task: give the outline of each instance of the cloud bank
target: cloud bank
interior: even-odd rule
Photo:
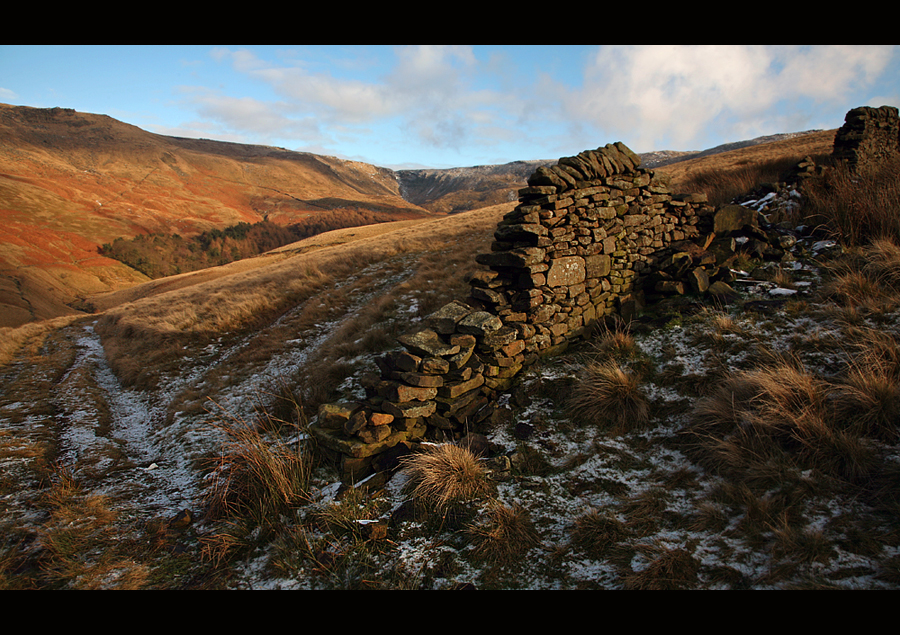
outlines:
[[[842,123],[828,118],[864,103],[848,103],[849,96],[869,95],[897,105],[900,96],[896,86],[878,87],[887,73],[898,66],[896,45],[774,46],[752,45],[672,46],[630,46],[562,47],[555,51],[555,66],[542,66],[542,56],[523,46],[503,53],[462,45],[420,45],[377,50],[358,49],[339,59],[344,68],[373,66],[375,73],[339,72],[301,55],[266,59],[253,50],[213,49],[210,57],[270,92],[271,98],[230,94],[207,87],[184,94],[202,122],[215,122],[230,134],[287,142],[300,149],[318,148],[369,154],[363,160],[376,161],[378,150],[406,148],[410,158],[436,148],[471,156],[499,156],[517,153],[502,160],[548,158],[621,139],[638,152],[659,149],[701,149],[719,143],[775,133],[806,129],[824,116],[830,127]],[[560,63],[567,64],[566,73],[559,73]]]

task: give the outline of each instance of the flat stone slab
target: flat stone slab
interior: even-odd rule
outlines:
[[[475,310],[473,308],[459,301],[454,301],[445,305],[430,315],[426,317],[424,321],[426,325],[438,333],[443,334],[452,334],[455,330],[457,323]]]
[[[342,431],[328,430],[315,425],[309,425],[309,431],[323,446],[340,453],[355,458],[364,458],[378,454],[409,438],[410,434],[405,431],[392,431],[390,435],[376,443],[366,443],[357,437],[347,438]]]
[[[497,316],[485,311],[475,311],[464,318],[458,323],[457,328],[458,332],[480,336],[484,336],[500,329],[503,325],[502,320]]]
[[[552,260],[547,275],[547,285],[551,287],[567,286],[584,282],[586,277],[585,260],[579,256],[568,256]]]
[[[396,418],[406,418],[427,417],[431,415],[435,412],[437,404],[433,401],[422,402],[418,401],[412,402],[401,402],[397,403],[385,401],[381,407],[388,413],[392,415]]]
[[[454,355],[460,351],[460,347],[456,345],[450,345],[444,342],[440,337],[437,332],[431,329],[426,329],[421,331],[399,337],[398,342],[408,350],[413,353],[425,357],[438,357],[450,355]]]

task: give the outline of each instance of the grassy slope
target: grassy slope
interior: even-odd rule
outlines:
[[[406,522],[398,512],[391,516],[388,543],[362,537],[352,517],[385,522],[385,508],[398,510],[398,492],[389,489],[370,499],[323,500],[305,508],[297,523],[247,542],[253,527],[237,524],[238,533],[207,533],[213,554],[224,558],[208,578],[189,572],[199,561],[172,556],[172,547],[195,549],[200,529],[155,534],[154,551],[124,540],[137,526],[99,528],[84,540],[97,549],[111,535],[120,536],[110,554],[123,550],[132,557],[130,566],[85,555],[75,573],[62,567],[67,555],[48,549],[33,556],[42,569],[8,575],[21,560],[0,558],[0,569],[8,583],[167,587],[177,578],[190,588],[228,584],[216,576],[252,577],[254,582],[319,587],[373,584],[438,588],[469,580],[486,589],[534,585],[540,588],[772,588],[839,585],[892,586],[897,580],[897,530],[884,521],[895,504],[893,490],[855,489],[835,480],[841,474],[795,462],[773,446],[771,464],[752,466],[751,478],[731,484],[709,476],[724,466],[689,450],[680,437],[692,408],[728,375],[770,366],[787,349],[812,371],[838,385],[848,343],[866,341],[871,320],[892,334],[896,331],[896,302],[864,306],[873,294],[849,303],[811,289],[786,312],[711,311],[693,315],[672,308],[661,329],[659,315],[636,337],[640,349],[622,363],[638,371],[652,407],[645,429],[614,436],[573,417],[564,404],[593,360],[609,355],[603,337],[533,370],[486,431],[513,454],[515,478],[500,483],[489,497],[501,505],[480,510],[478,501],[457,510],[457,516]],[[97,323],[111,364],[164,411],[151,425],[173,438],[194,439],[204,430],[203,402],[209,398],[247,406],[245,385],[287,352],[315,341],[286,378],[298,395],[315,383],[330,389],[373,366],[365,352],[392,345],[393,335],[459,293],[472,255],[483,249],[508,205],[430,221],[333,232],[282,249],[275,254],[96,298],[104,310]],[[0,402],[3,461],[30,457],[30,468],[15,467],[15,480],[3,484],[15,522],[6,535],[28,541],[30,519],[43,517],[48,538],[68,527],[61,512],[73,507],[88,518],[105,518],[91,489],[108,482],[124,483],[141,469],[108,431],[114,399],[79,360],[85,320],[24,336],[27,345],[3,371],[9,390]],[[78,495],[62,477],[29,503],[24,486],[51,482],[55,460],[65,455],[59,440],[80,416],[103,442],[73,463],[86,490]],[[504,534],[489,523],[520,523],[523,514],[533,520],[522,550],[498,559],[484,545]],[[271,567],[262,577],[227,566],[258,555],[264,549]],[[111,580],[97,575],[117,565],[133,575]],[[467,529],[467,514],[479,514],[488,525]],[[123,456],[109,469],[100,459],[121,450]],[[379,331],[385,336],[376,343],[364,341],[363,334]],[[157,370],[155,379],[122,361]],[[177,576],[160,577],[164,567],[179,567]],[[724,455],[741,467],[739,451]],[[78,392],[77,404],[66,392],[67,385]],[[889,446],[877,446],[888,464]]]
[[[147,280],[120,263],[97,255],[97,246],[118,238],[153,232],[189,234],[242,222],[257,222],[267,215],[273,222],[290,223],[323,211],[375,209],[390,213],[399,220],[431,215],[428,211],[403,201],[391,172],[366,164],[266,147],[157,136],[105,116],[55,109],[34,109],[0,104],[0,212],[4,221],[0,230],[0,326],[13,326],[32,320],[74,313],[76,301],[95,293],[123,288]]]

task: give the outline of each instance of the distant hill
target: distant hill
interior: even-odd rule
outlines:
[[[445,169],[393,170],[359,162],[272,147],[157,135],[109,117],[61,108],[40,109],[0,104],[0,328],[70,314],[86,309],[88,298],[147,282],[147,276],[98,252],[102,244],[152,233],[189,236],[242,223],[308,224],[310,229],[352,225],[360,222],[409,220],[456,213],[516,201],[518,191],[538,166],[555,163],[556,159]],[[741,148],[788,143],[795,137],[814,138],[819,145],[829,142],[827,132],[774,135],[720,146],[701,152],[654,152],[641,155],[645,165],[678,172],[712,156],[727,156]]]
[[[516,191],[525,185],[527,179],[537,167],[553,165],[558,159],[546,160],[517,161],[505,164],[439,169],[413,169],[396,171],[402,194],[406,200],[438,213],[455,213],[516,200]],[[698,159],[753,146],[794,139],[822,132],[818,129],[804,132],[769,135],[748,140],[723,144],[704,151],[655,151],[640,154],[643,167],[657,168],[692,159]]]
[[[540,166],[554,164],[555,160],[517,161],[505,164],[443,169],[398,170],[397,175],[403,196],[409,201],[438,213],[455,213],[517,200],[517,190],[525,186],[528,177]]]
[[[41,109],[0,104],[0,326],[15,326],[25,322],[73,313],[89,295],[121,288],[146,280],[141,274],[113,260],[98,255],[98,246],[118,238],[157,232],[189,235],[242,222],[254,223],[266,219],[284,225],[327,214],[339,215],[343,212],[377,211],[383,221],[429,217],[432,213],[403,199],[394,171],[363,163],[269,147],[155,135],[107,116],[59,108]]]

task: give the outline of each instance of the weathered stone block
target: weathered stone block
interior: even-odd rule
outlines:
[[[482,385],[484,381],[483,375],[478,374],[467,381],[447,384],[438,389],[438,396],[445,398],[455,398]]]
[[[473,308],[459,301],[452,301],[425,318],[424,323],[436,332],[440,334],[450,334],[454,332],[457,324],[462,318],[474,311]]]
[[[376,444],[390,437],[392,433],[390,426],[374,426],[370,427],[366,426],[356,433],[360,440],[367,444]]]
[[[610,274],[612,261],[609,255],[603,254],[598,254],[584,257],[585,265],[585,274],[587,278],[601,278]]]
[[[434,413],[437,403],[433,401],[423,402],[416,401],[412,402],[397,402],[385,401],[382,405],[383,410],[397,418],[427,417]]]
[[[397,373],[397,377],[402,381],[411,386],[424,387],[430,387],[435,388],[443,385],[443,377],[439,374],[425,374],[409,372]]]
[[[477,263],[490,267],[522,268],[543,262],[546,253],[544,249],[537,247],[524,247],[502,252],[494,252],[486,254],[479,254],[476,258]]]
[[[425,357],[429,356],[436,357],[455,354],[459,352],[459,347],[447,344],[439,337],[438,333],[431,329],[424,329],[424,330],[402,336],[398,338],[398,342],[412,353]]]
[[[569,256],[553,260],[547,273],[547,285],[551,287],[556,287],[580,283],[585,280],[586,275],[584,258],[577,256]]]
[[[460,333],[469,334],[482,337],[499,329],[503,326],[501,319],[497,316],[485,311],[476,311],[464,317],[458,324],[457,329]],[[460,352],[458,346],[454,353]]]
[[[746,226],[758,227],[758,211],[736,204],[730,204],[723,206],[716,211],[713,220],[713,232],[717,234],[726,234],[729,232],[741,230]]]
[[[317,420],[320,427],[331,430],[342,430],[349,420],[351,416],[361,409],[361,405],[350,403],[326,403],[319,406]]]

